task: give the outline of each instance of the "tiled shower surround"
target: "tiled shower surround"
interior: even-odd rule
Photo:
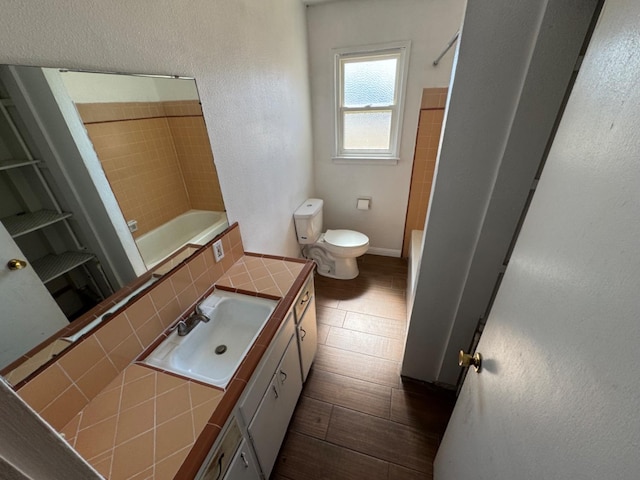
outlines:
[[[190,209],[223,211],[224,207],[207,132],[199,102],[195,101],[97,103],[77,104],[77,108],[126,220],[138,220],[138,231],[132,234],[136,237],[161,225]]]
[[[423,92],[414,159],[406,223],[405,227],[403,249],[403,258],[408,256],[411,235],[411,230],[423,230],[431,192],[431,188],[435,171],[437,153],[442,127],[448,88],[425,88]]]

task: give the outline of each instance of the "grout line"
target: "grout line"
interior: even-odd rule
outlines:
[[[403,341],[403,339],[394,337],[391,337],[374,333],[364,331],[346,327],[342,326],[343,327],[335,327],[345,330],[359,334],[365,335],[368,336],[372,336],[390,340]],[[387,320],[392,320],[394,319],[390,319],[384,318]],[[378,318],[382,318],[384,317],[380,317]]]
[[[402,362],[401,361],[393,360],[377,356],[370,354],[354,351],[331,345],[324,345],[324,347],[333,348],[340,351],[355,354],[363,355],[367,357],[374,358],[380,360],[391,362],[397,364],[401,364]],[[400,378],[400,376],[398,373],[398,378]]]
[[[112,444],[113,454],[111,455],[111,459],[109,469],[109,478],[111,477],[115,455],[117,432],[118,428],[118,423],[121,411],[122,400],[125,382],[125,376],[123,373],[121,380],[121,385],[119,398],[118,403],[118,407],[116,415],[116,423],[113,436]],[[128,320],[126,316],[124,317]]]
[[[381,458],[376,457],[372,455],[358,451],[330,441],[325,439],[325,440],[307,434],[302,432],[294,431],[294,433],[317,441],[322,442],[335,447],[366,457],[388,464],[389,462]],[[426,472],[418,472],[423,474]]]

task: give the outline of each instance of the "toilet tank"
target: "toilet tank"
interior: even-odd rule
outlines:
[[[323,222],[322,211],[323,203],[323,199],[307,199],[294,213],[294,221],[299,244],[311,244],[316,242],[322,232]]]

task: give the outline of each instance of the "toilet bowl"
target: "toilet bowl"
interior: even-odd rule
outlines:
[[[299,242],[302,246],[303,255],[307,258],[312,259],[316,262],[318,274],[328,277],[346,280],[356,278],[359,273],[356,258],[366,253],[369,247],[369,240],[367,236],[359,232],[345,229],[328,230],[322,234],[322,211],[323,201],[319,199],[309,199],[294,212],[294,221]]]

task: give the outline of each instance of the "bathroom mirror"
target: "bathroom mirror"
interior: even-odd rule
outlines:
[[[158,275],[167,270],[172,257],[182,259],[228,227],[223,200],[194,78],[72,71],[67,69],[14,66],[0,66],[0,223],[0,248],[7,257],[9,251],[28,260],[64,315],[53,312],[34,325],[21,320],[29,315],[25,306],[10,307],[2,292],[8,293],[18,276],[0,275],[0,298],[4,310],[0,315],[0,372],[5,374],[14,361],[69,324],[65,321],[81,317],[93,305],[133,282],[138,293],[152,283],[155,277],[145,272],[151,269]],[[49,265],[41,265],[51,257],[66,261],[71,258],[83,263],[66,265],[53,276]],[[76,333],[41,356],[44,363],[77,338]]]

